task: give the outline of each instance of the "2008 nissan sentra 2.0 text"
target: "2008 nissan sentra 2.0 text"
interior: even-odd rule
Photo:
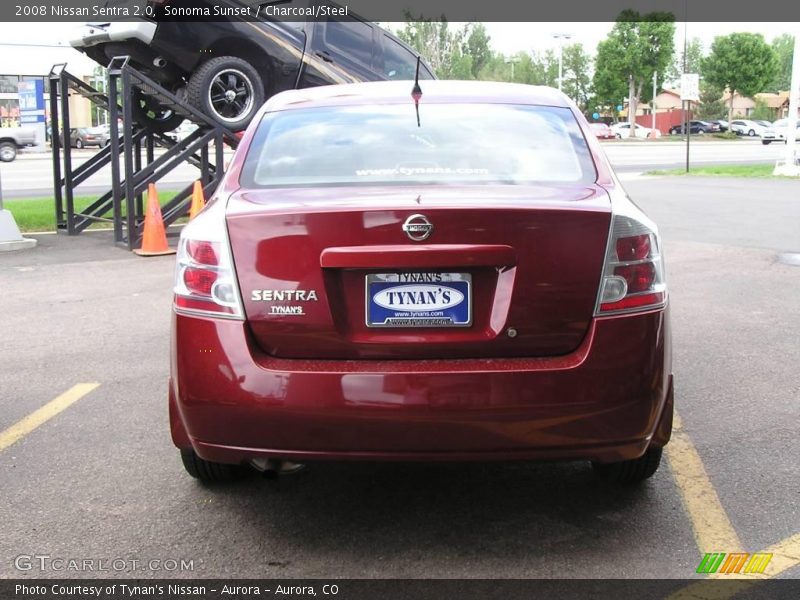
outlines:
[[[567,97],[553,89],[500,83],[424,81],[421,94],[412,92],[413,82],[364,83],[285,92],[270,99],[247,130],[223,180],[205,210],[184,228],[179,244],[175,288],[169,399],[172,436],[189,474],[209,482],[234,477],[244,469],[287,471],[314,460],[590,460],[601,475],[623,483],[644,480],[655,472],[672,429],[673,397],[669,311],[661,242],[656,226],[628,199],[584,118]]]

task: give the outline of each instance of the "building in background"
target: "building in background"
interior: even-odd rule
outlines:
[[[66,42],[49,45],[9,42],[7,36],[0,44],[0,123],[4,127],[20,127],[20,120],[18,82],[23,81],[33,81],[39,79],[44,82],[47,129],[49,136],[49,82],[47,76],[53,65],[67,63],[67,69],[73,74],[92,85],[96,82],[95,63],[69,46]],[[81,96],[70,96],[70,119],[72,127],[87,127],[97,123],[101,115],[94,111],[90,102]]]

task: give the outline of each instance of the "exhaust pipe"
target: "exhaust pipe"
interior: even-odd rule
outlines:
[[[167,60],[160,56],[157,56],[152,62],[153,65],[158,68],[162,68],[166,67],[167,63]]]
[[[276,479],[281,475],[286,475],[293,474],[303,469],[305,465],[300,463],[296,463],[279,459],[265,458],[257,458],[250,461],[251,466],[261,473],[265,479]]]

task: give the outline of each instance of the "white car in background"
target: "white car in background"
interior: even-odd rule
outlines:
[[[635,133],[633,137],[644,139],[650,137],[661,137],[661,132],[657,129],[653,129],[642,126],[638,124],[635,124]],[[618,139],[628,138],[631,137],[630,124],[627,122],[620,122],[611,126],[612,131]]]
[[[771,127],[766,128],[762,134],[762,144],[767,145],[774,141],[777,142],[786,142],[787,137],[786,135],[787,131],[788,119],[784,118],[774,122]],[[800,120],[798,120],[796,126],[795,140],[800,141]]]
[[[752,120],[737,119],[730,122],[730,131],[731,131],[739,135],[749,136],[748,137],[762,136],[766,128],[762,125]]]

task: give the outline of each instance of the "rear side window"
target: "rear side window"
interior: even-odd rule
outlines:
[[[403,46],[395,40],[384,34],[383,36],[384,56],[384,75],[391,80],[413,80],[416,74],[417,56]],[[424,65],[420,65],[420,79],[430,79],[431,75],[427,70]]]
[[[355,19],[342,17],[341,20],[334,21],[332,20],[325,23],[324,34],[325,45],[329,48],[360,62],[364,65],[370,66],[372,61],[372,26]]]
[[[597,177],[589,149],[573,114],[566,108],[537,106],[489,104],[421,104],[419,127],[413,102],[400,105],[376,105],[299,109],[266,114],[260,124],[244,165],[241,182],[243,186],[257,188],[314,185],[359,185],[429,183],[477,183],[526,184],[540,182],[593,182]]]

